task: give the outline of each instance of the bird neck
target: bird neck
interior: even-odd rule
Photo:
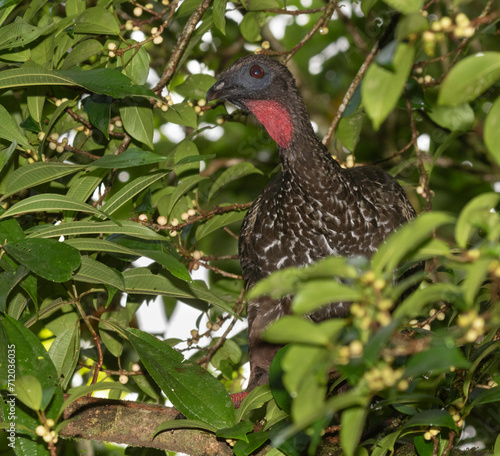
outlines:
[[[278,99],[267,99],[245,100],[246,105],[277,143],[282,164],[283,174],[299,186],[307,189],[312,183],[315,188],[318,181],[330,180],[341,172],[341,167],[331,156],[325,146],[319,141],[312,127],[304,102],[298,92],[292,91],[289,99],[284,102]]]

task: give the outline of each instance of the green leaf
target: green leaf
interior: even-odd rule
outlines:
[[[341,417],[340,440],[343,452],[347,456],[354,456],[356,448],[359,442],[365,426],[365,423],[368,412],[367,407],[354,407],[343,411]]]
[[[175,91],[184,97],[188,98],[199,99],[205,99],[207,90],[214,85],[217,79],[210,75],[204,74],[196,74],[192,75],[189,75],[183,83],[175,87]]]
[[[383,0],[386,4],[404,14],[408,14],[415,13],[420,11],[425,0]]]
[[[166,421],[161,424],[155,429],[154,434],[155,436],[159,433],[166,430],[179,429],[200,429],[205,430],[209,432],[215,433],[217,429],[216,427],[199,420],[181,419],[179,420],[172,420]]]
[[[430,118],[438,125],[451,131],[466,131],[471,129],[475,118],[473,110],[468,103],[463,103],[455,106],[439,106],[441,105],[434,106],[426,111]]]
[[[46,416],[53,419],[56,417],[56,413],[63,401],[62,389],[60,388],[56,370],[46,350],[36,335],[19,322],[7,315],[0,316],[0,334],[4,330],[9,344],[14,346],[16,361],[16,372],[19,377],[27,375],[36,377],[42,387],[42,401],[40,409],[45,411]],[[21,408],[16,408],[17,423],[27,425],[33,429],[39,424],[38,420],[28,415]],[[4,406],[3,401],[0,401],[0,406]]]
[[[33,410],[37,411],[41,409],[42,401],[42,386],[39,381],[35,376],[29,375],[25,375],[16,379],[15,386],[17,398],[27,406]]]
[[[239,408],[236,411],[236,423],[247,419],[250,415],[252,411],[261,408],[264,404],[272,399],[272,395],[269,384],[265,384],[257,387],[252,390],[243,401]]]
[[[277,344],[285,344],[291,342],[299,344],[324,345],[330,344],[327,336],[319,330],[319,326],[310,320],[297,316],[286,315],[277,320],[267,327],[262,335],[263,339],[269,342]]]
[[[134,85],[130,79],[119,71],[107,68],[103,68],[83,71],[73,70],[58,71],[46,69],[39,67],[37,68],[27,68],[11,69],[3,71],[0,76],[0,89],[45,85],[66,86],[78,86],[95,93],[120,98],[135,96],[158,98],[156,94],[149,89],[143,86]]]
[[[410,418],[403,426],[403,430],[404,429],[415,426],[424,426],[427,428],[431,426],[444,427],[455,430],[458,430],[449,412],[444,410],[431,409],[433,410],[427,410],[419,413]]]
[[[372,265],[375,274],[381,274],[383,270],[392,271],[404,258],[408,254],[431,236],[435,229],[445,224],[453,222],[453,217],[443,212],[435,212],[424,213],[392,234],[373,256]]]
[[[145,144],[152,149],[153,147],[153,134],[154,130],[153,125],[153,112],[149,102],[146,101],[139,104],[128,105],[126,106],[121,106],[119,110],[123,125],[124,128],[129,135],[136,140]]]
[[[230,167],[223,172],[219,176],[214,183],[211,188],[208,197],[208,201],[223,187],[236,180],[251,174],[264,174],[252,164],[248,162],[241,162]]]
[[[148,250],[143,249],[141,250],[130,249],[114,242],[100,239],[74,238],[66,240],[66,243],[76,248],[81,251],[90,251],[105,252],[129,255],[134,256],[144,256],[153,260],[160,264],[176,277],[182,280],[190,282],[191,278],[189,273],[184,264],[171,255],[160,251]]]
[[[137,237],[141,239],[158,240],[164,240],[165,238],[147,227],[135,222],[122,219],[119,226],[114,222],[72,222],[62,223],[58,225],[45,225],[31,229],[27,231],[29,238],[46,238],[90,234],[123,234]]]
[[[175,205],[182,196],[195,186],[208,178],[203,176],[197,175],[192,175],[181,179],[180,183],[176,186],[174,191],[170,196],[169,194],[168,203],[162,207],[162,211],[168,218],[171,212]]]
[[[442,372],[449,372],[450,368],[454,367],[458,369],[470,367],[470,362],[466,360],[459,349],[455,347],[451,347],[441,345],[431,347],[427,350],[415,354],[407,361],[404,376],[406,378],[419,376],[428,373],[435,375]]]
[[[72,280],[89,283],[98,283],[108,285],[123,291],[125,290],[125,283],[121,274],[117,271],[100,262],[85,256],[81,257],[81,264],[79,268],[75,273]]]
[[[117,169],[143,166],[160,162],[167,160],[169,157],[161,156],[153,152],[143,150],[135,147],[131,147],[121,154],[119,155],[106,155],[93,162],[90,166],[94,167],[112,169],[117,168]]]
[[[7,210],[0,218],[5,218],[10,216],[33,212],[39,212],[43,211],[48,212],[60,212],[64,210],[67,210],[92,213],[101,217],[106,217],[105,213],[88,204],[72,200],[72,199],[64,195],[45,193],[30,197],[19,202]]]
[[[488,390],[484,390],[472,401],[471,405],[476,406],[482,404],[493,403],[500,402],[500,387],[496,387]]]
[[[478,195],[466,204],[460,214],[455,227],[455,238],[459,247],[466,248],[468,242],[474,228],[479,228],[484,214],[489,214],[489,212],[497,206],[500,201],[500,195],[497,193],[490,192]]]
[[[246,41],[252,42],[260,40],[261,36],[260,31],[265,22],[266,18],[265,14],[261,12],[247,12],[244,16],[240,24],[240,31]]]
[[[363,120],[365,116],[363,112],[358,112],[346,117],[342,117],[340,121],[338,126],[337,135],[339,139],[345,147],[351,151],[354,151],[359,139]]]
[[[361,3],[361,9],[365,17],[367,17],[369,13],[372,8],[377,2],[379,0],[362,0]]]
[[[63,389],[67,389],[69,384],[72,379],[72,375],[76,367],[80,353],[80,327],[78,323],[66,329],[61,332],[52,343],[48,352],[57,371],[60,382]]]
[[[46,33],[48,31],[34,26],[24,21],[21,17],[17,17],[13,23],[0,27],[0,50],[6,49],[23,47],[25,45],[37,39],[42,33]]]
[[[229,439],[243,440],[246,442],[248,442],[247,434],[253,431],[255,425],[251,421],[245,420],[238,423],[232,427],[223,429],[217,430],[216,435],[218,438]]]
[[[414,34],[418,34],[424,31],[429,29],[430,23],[426,16],[425,18],[420,11],[403,16],[399,19],[396,32],[396,37],[398,41],[402,41],[409,37],[410,35]]]
[[[191,163],[181,165],[177,165],[181,160],[188,159],[201,158],[199,151],[195,143],[187,139],[185,139],[176,146],[174,150],[174,160],[176,164],[175,168],[175,174],[179,177],[184,173],[188,173],[191,171],[195,171],[198,173],[200,168],[199,161]]]
[[[9,113],[2,104],[0,106],[0,137],[9,141],[16,141],[21,144],[27,149],[32,148],[27,140],[27,139],[21,132]]]
[[[190,127],[196,129],[198,125],[198,117],[196,113],[192,107],[187,103],[182,103],[176,104],[171,107],[164,113],[164,117],[167,121],[184,126]]]
[[[66,56],[61,66],[61,70],[66,70],[88,60],[92,57],[100,54],[104,50],[103,45],[98,41],[94,39],[89,39],[77,44],[72,48],[70,53]]]
[[[35,163],[21,167],[10,174],[6,178],[4,199],[5,198],[24,189],[29,188],[49,182],[76,172],[83,169],[83,166],[66,164],[67,163],[47,162],[37,162]]]
[[[181,354],[163,342],[151,335],[136,329],[127,329],[128,337],[149,373],[164,392],[175,407],[189,419],[201,421],[218,429],[231,427],[236,424],[234,410],[229,394],[219,381],[204,369],[197,365],[187,363]]]
[[[410,44],[399,43],[393,58],[393,72],[387,69],[374,62],[370,66],[364,78],[361,90],[362,96],[366,111],[372,122],[375,130],[377,130],[396,105],[399,98],[403,90],[413,64],[415,50]]]
[[[248,435],[248,442],[241,440],[238,441],[233,448],[234,454],[237,456],[248,456],[263,445],[267,441],[269,437],[269,432],[255,432]]]
[[[50,239],[31,239],[27,238],[17,242],[4,245],[5,251],[17,261],[41,277],[54,282],[64,282],[72,278],[72,273],[80,264],[81,259],[78,250],[62,242]]]
[[[128,183],[116,193],[107,200],[104,206],[104,214],[111,215],[114,213],[131,200],[135,196],[146,189],[155,182],[164,177],[169,173],[165,171],[161,171],[142,176]]]
[[[91,7],[82,12],[76,19],[73,28],[73,32],[77,34],[87,34],[110,35],[120,35],[120,28],[116,19],[112,13],[105,8],[97,7]]]
[[[500,78],[500,53],[496,52],[486,52],[467,57],[453,66],[441,85],[441,87],[438,99],[438,104],[445,105],[457,105],[463,103],[469,102],[475,99]]]
[[[111,113],[111,104],[113,100],[112,98],[104,95],[91,94],[91,96],[82,101],[89,118],[89,121],[101,131],[109,141],[109,133],[108,131],[110,123]]]
[[[146,84],[150,68],[150,57],[144,46],[138,47],[140,48],[134,47],[123,53],[123,58],[125,62],[129,62],[124,69],[125,74],[137,85],[142,85]],[[135,40],[128,40],[128,44],[136,44]]]
[[[196,237],[197,241],[198,241],[215,231],[236,222],[240,221],[245,217],[246,211],[236,211],[215,216],[207,222],[198,226],[196,229]]]
[[[419,289],[414,292],[398,306],[394,312],[394,317],[397,319],[405,317],[416,317],[426,305],[434,302],[445,301],[455,302],[462,295],[459,287],[455,285],[446,283],[436,283]]]
[[[35,122],[40,123],[42,119],[43,110],[46,98],[47,88],[43,87],[35,87],[27,90],[27,100],[28,110],[31,116]]]
[[[123,275],[125,279],[126,291],[132,294],[161,295],[183,299],[201,299],[221,309],[234,315],[234,313],[230,305],[219,298],[213,293],[197,286],[195,282],[188,284],[170,279],[160,273],[154,275],[148,268],[136,268],[124,272]]]
[[[214,0],[213,9],[213,15],[214,23],[217,29],[225,36],[225,28],[226,24],[225,17],[226,6],[227,0]]]
[[[332,279],[328,281],[324,280],[313,280],[304,284],[298,291],[292,302],[292,308],[294,313],[306,314],[322,306],[330,303],[346,301],[356,301],[362,299],[362,293],[352,285],[345,285]]]
[[[500,143],[500,97],[498,97],[493,104],[490,109],[486,118],[484,126],[484,140],[488,150],[497,164],[500,165],[500,147],[498,146]]]

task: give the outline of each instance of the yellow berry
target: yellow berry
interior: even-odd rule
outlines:
[[[140,370],[141,369],[139,364],[138,363],[134,363],[131,368],[133,372],[139,372]]]
[[[125,29],[129,31],[133,30],[133,22],[131,20],[127,20],[125,24]]]
[[[108,57],[110,58],[114,58],[116,55],[113,51],[109,51],[108,53]]]
[[[61,153],[64,152],[65,149],[64,146],[60,145],[56,147],[56,151],[57,153]]]
[[[176,218],[175,218],[171,221],[171,225],[174,227],[178,225],[179,225],[179,220]]]
[[[49,148],[52,150],[56,150],[57,146],[57,143],[55,142],[50,142],[49,144]]]
[[[197,213],[196,212],[194,209],[189,209],[187,212],[187,213],[189,216],[193,216]]]
[[[40,437],[42,437],[47,433],[47,429],[42,425],[38,425],[35,430],[36,434]]]
[[[140,31],[140,27],[138,26],[133,26],[132,30],[135,31]]]
[[[115,125],[117,128],[121,128],[123,125],[121,120],[117,120],[115,123]]]
[[[158,45],[162,43],[163,41],[163,37],[158,35],[154,37],[153,42],[156,45]]]
[[[203,99],[199,99],[198,102],[198,106],[202,107],[206,105],[206,100],[202,98]]]
[[[182,213],[181,215],[181,219],[184,221],[186,221],[189,217],[190,216],[186,213]]]
[[[119,378],[119,382],[122,384],[127,384],[129,379],[127,375],[120,375]]]
[[[431,75],[425,75],[424,77],[424,81],[425,83],[429,83],[432,82],[433,79]]]
[[[452,23],[452,21],[449,17],[445,16],[441,19],[441,25],[442,29],[446,31],[447,30],[451,27]]]
[[[148,216],[146,214],[142,213],[143,214],[140,214],[138,218],[139,220],[144,222],[148,221]]]
[[[53,439],[53,438],[50,432],[48,432],[42,436],[43,440],[47,443],[51,442]]]
[[[55,106],[58,107],[62,104],[62,100],[58,99],[55,101]]]
[[[216,120],[216,124],[218,125],[222,125],[224,123],[224,119],[222,117],[218,117]]]
[[[434,42],[435,38],[435,34],[430,31],[424,31],[423,36],[423,40],[426,42]]]
[[[153,4],[151,3],[149,3],[145,5],[145,8],[151,10],[153,9]]]
[[[269,41],[263,41],[261,45],[262,45],[262,48],[266,50],[270,48],[270,44]]]
[[[424,439],[427,440],[431,440],[432,438],[432,434],[428,431],[429,432],[425,432],[424,435]]]
[[[111,42],[112,43],[108,43],[108,50],[113,51],[117,49],[117,45],[115,43]]]
[[[59,138],[60,137],[58,133],[53,133],[50,135],[50,139],[55,140],[53,141],[57,141]]]
[[[139,7],[135,7],[133,11],[133,13],[136,17],[140,17],[143,13],[143,9]]]
[[[37,138],[38,136],[38,140],[40,141],[44,140],[45,136],[45,133],[43,132],[39,132]]]
[[[373,282],[373,288],[377,290],[382,290],[386,285],[386,281],[380,277]]]
[[[201,259],[203,255],[201,251],[195,250],[192,255],[192,256],[195,260],[199,260]]]
[[[442,24],[438,21],[433,21],[431,25],[431,30],[437,32],[442,30]]]
[[[328,34],[328,28],[326,27],[321,27],[319,30],[319,32],[321,35],[325,35]]]
[[[177,231],[173,230],[172,231],[171,230],[169,234],[172,238],[173,237],[177,236]]]
[[[159,216],[157,219],[157,223],[162,226],[166,225],[167,223],[167,218],[164,216]]]
[[[470,21],[468,17],[463,13],[459,13],[456,17],[455,20],[457,25],[465,27],[469,25]]]
[[[158,29],[157,27],[153,27],[151,30],[151,35],[156,35],[158,33]]]
[[[363,354],[363,351],[364,347],[361,341],[357,340],[353,340],[349,345],[349,348],[350,356],[354,358],[359,357]]]
[[[201,108],[200,106],[196,106],[195,105],[194,110],[196,113],[200,113],[201,112]]]
[[[166,6],[169,5],[169,0],[162,0],[162,5]]]

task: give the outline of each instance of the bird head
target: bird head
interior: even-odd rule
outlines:
[[[262,55],[250,55],[238,60],[221,74],[218,80],[207,92],[207,101],[218,99],[227,100],[243,110],[254,114],[281,148],[288,148],[293,137],[296,124],[295,120],[304,117],[308,120],[302,98],[296,87],[294,78],[288,69],[283,65],[270,57]]]

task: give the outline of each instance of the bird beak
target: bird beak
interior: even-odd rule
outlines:
[[[215,100],[219,98],[224,98],[223,89],[225,85],[225,81],[221,80],[220,80],[212,86],[207,92],[206,97],[206,101],[209,102]]]

